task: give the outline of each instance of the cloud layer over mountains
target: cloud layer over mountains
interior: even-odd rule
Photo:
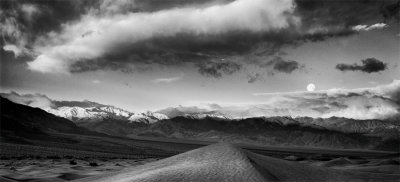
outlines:
[[[389,84],[370,88],[350,89],[332,89],[323,91],[307,92],[271,93],[255,93],[254,95],[263,100],[263,104],[251,104],[219,105],[218,103],[190,106],[171,107],[156,112],[164,114],[170,117],[189,114],[202,114],[234,118],[282,116],[300,117],[302,116],[327,118],[332,117],[343,117],[357,119],[384,119],[400,115],[400,80],[396,80]],[[38,107],[44,109],[65,106],[92,107],[105,106],[96,102],[84,101],[55,101],[42,94],[29,94],[21,95],[14,92],[9,93],[3,93],[0,95],[14,102],[34,107]]]
[[[25,105],[32,107],[35,107],[40,108],[46,110],[52,108],[56,108],[65,106],[70,107],[80,107],[84,108],[89,107],[99,107],[108,106],[94,102],[88,101],[89,100],[79,101],[59,101],[51,99],[45,95],[36,93],[37,94],[19,94],[15,92],[11,92],[9,93],[0,93],[0,97],[1,96],[8,99],[13,102]]]
[[[264,116],[279,116],[327,118],[332,117],[342,117],[356,119],[384,119],[394,117],[400,115],[400,80],[396,80],[389,84],[370,88],[354,89],[333,89],[321,91],[309,92],[270,93],[255,93],[255,95],[265,102],[262,104],[229,105],[207,104],[199,106],[181,106],[174,108],[170,108],[159,111],[168,116],[178,113],[199,114],[207,114],[220,115],[235,118],[240,118]]]

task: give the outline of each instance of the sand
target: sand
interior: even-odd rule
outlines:
[[[251,182],[266,181],[359,181],[398,181],[400,177],[399,173],[391,174],[368,172],[362,172],[354,170],[349,171],[320,166],[314,166],[280,159],[266,156],[262,156],[254,153],[237,148],[229,144],[221,143],[204,147],[171,157],[139,166],[127,168],[120,171],[76,180],[82,182],[123,182],[127,181],[134,182],[179,181],[247,181]]]
[[[69,181],[77,179],[84,178],[95,175],[99,175],[115,171],[119,171],[125,168],[139,165],[156,160],[154,159],[135,160],[129,159],[120,159],[98,160],[92,159],[88,160],[78,159],[25,159],[19,160],[13,159],[5,160],[1,160],[0,165],[0,181],[47,181],[52,182],[65,181]],[[97,166],[90,166],[90,162],[96,162]],[[69,164],[72,160],[77,164]]]

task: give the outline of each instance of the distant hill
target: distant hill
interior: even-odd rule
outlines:
[[[323,118],[300,117],[294,119],[301,123],[320,126],[331,130],[335,130],[344,132],[355,133],[375,133],[383,130],[387,130],[400,131],[400,123],[397,123],[390,120],[380,120],[376,119],[360,120],[339,117]]]
[[[383,137],[379,135],[338,131],[323,127],[318,125],[306,124],[300,122],[292,118],[288,117],[258,118],[250,118],[239,120],[232,120],[208,117],[198,119],[187,117],[176,117],[168,120],[163,120],[148,126],[136,129],[134,133],[139,136],[148,136],[200,140],[223,141],[235,143],[250,143],[268,145],[303,146],[338,148],[366,148],[373,149],[379,146],[381,149],[390,150],[396,150],[400,147],[397,145],[393,145],[393,141],[400,141],[398,137],[398,131],[392,135]],[[392,146],[390,147],[384,144],[387,139]]]

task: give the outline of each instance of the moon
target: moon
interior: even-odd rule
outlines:
[[[311,92],[315,91],[316,87],[315,84],[311,83],[307,85],[307,91]]]

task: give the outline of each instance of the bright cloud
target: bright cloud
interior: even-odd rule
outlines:
[[[230,32],[239,31],[261,32],[274,31],[278,31],[298,22],[298,18],[293,15],[294,7],[292,0],[238,0],[228,4],[222,5],[216,5],[204,8],[192,7],[177,8],[149,13],[145,12],[121,14],[113,14],[99,15],[96,13],[90,12],[82,17],[80,21],[64,25],[61,33],[57,34],[53,32],[44,37],[39,38],[38,42],[35,46],[35,50],[40,54],[36,59],[28,64],[29,69],[41,72],[68,72],[71,65],[79,61],[83,61],[98,58],[106,54],[112,53],[117,47],[123,47],[156,37],[171,37],[180,34],[207,35],[217,35]]]
[[[152,80],[152,82],[157,83],[169,83],[178,81],[182,79],[183,77],[183,75],[175,77],[163,78],[159,78]]]
[[[4,97],[8,99],[13,102],[29,106],[34,107],[40,108],[44,109],[53,107],[55,105],[51,102],[53,101],[46,96],[47,95],[37,94],[29,94],[21,95],[15,92],[12,92],[8,93],[0,93],[0,96]]]
[[[8,45],[3,46],[3,50],[13,52],[16,58],[17,57],[19,56],[22,55],[23,51],[18,47],[14,45],[10,44],[6,44]]]
[[[352,28],[353,30],[358,31],[366,31],[377,30],[382,29],[387,27],[388,26],[384,23],[377,23],[375,24],[367,26],[369,25],[357,25]]]

